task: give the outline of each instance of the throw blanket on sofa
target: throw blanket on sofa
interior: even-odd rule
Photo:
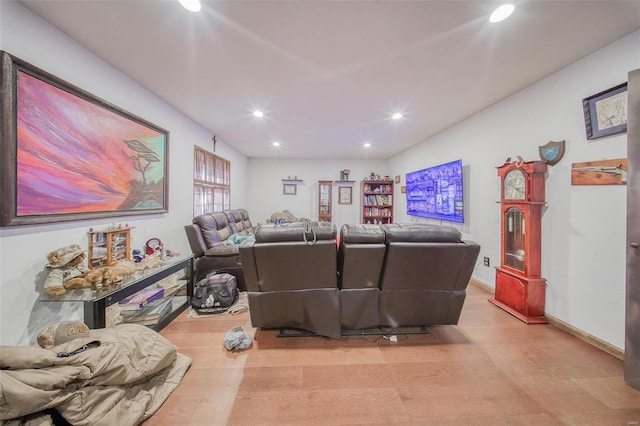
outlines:
[[[247,244],[255,241],[255,238],[253,234],[244,235],[236,234],[232,234],[228,239],[224,241],[225,246],[226,245],[241,245],[247,243]]]
[[[72,425],[137,425],[152,415],[180,383],[191,363],[191,359],[177,352],[177,348],[161,335],[147,327],[134,324],[122,324],[111,328],[91,330],[89,337],[84,337],[47,349],[36,346],[20,347],[0,346],[0,420],[5,421],[19,418],[54,407]]]

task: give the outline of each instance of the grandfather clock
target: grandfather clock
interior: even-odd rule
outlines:
[[[489,301],[526,323],[531,324],[549,323],[544,316],[546,280],[540,276],[541,272],[541,219],[542,209],[545,205],[545,174],[547,170],[547,164],[541,161],[525,162],[521,160],[513,162],[507,162],[496,169],[501,180],[501,237],[500,266],[496,268],[495,297]]]

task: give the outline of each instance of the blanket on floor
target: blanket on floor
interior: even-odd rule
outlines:
[[[191,364],[191,358],[177,352],[176,347],[164,337],[146,326],[131,324],[121,324],[110,328],[91,330],[88,337],[82,337],[48,349],[37,346],[0,346],[0,420],[5,421],[17,420],[53,407],[72,425],[138,425],[153,414],[179,384]]]

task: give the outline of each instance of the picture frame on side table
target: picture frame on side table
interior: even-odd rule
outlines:
[[[295,184],[290,184],[284,183],[283,186],[283,194],[286,195],[296,195],[297,193],[297,185]]]
[[[352,204],[352,188],[347,186],[340,186],[339,189],[339,194],[338,203],[341,204]]]
[[[1,160],[0,185],[3,195],[0,204],[0,226],[26,225],[121,216],[168,213],[168,174],[169,132],[143,119],[129,113],[4,51],[0,51],[0,84],[2,96],[0,106],[0,151],[4,154]]]
[[[627,84],[626,82],[586,98],[582,100],[587,139],[591,140],[624,132],[627,130]]]

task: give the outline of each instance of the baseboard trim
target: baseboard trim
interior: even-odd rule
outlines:
[[[623,361],[624,361],[624,350],[617,347],[577,328],[546,313],[545,314],[546,318],[548,319],[550,324],[573,336],[578,338],[607,353]]]
[[[545,312],[545,317],[549,320],[549,324],[579,339],[584,341],[618,359],[624,361],[624,350],[617,347],[577,328],[546,313]],[[472,277],[469,283],[484,290],[494,295],[494,288],[485,283]]]
[[[470,284],[472,284],[492,294],[494,294],[494,288],[485,283],[474,278],[470,278]]]

